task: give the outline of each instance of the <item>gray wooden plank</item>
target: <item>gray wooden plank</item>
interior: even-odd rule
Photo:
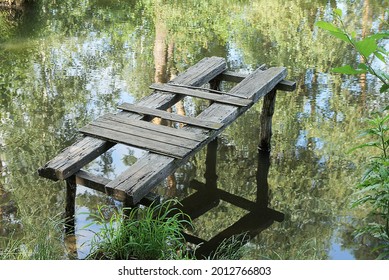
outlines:
[[[245,97],[243,96],[240,98],[236,96],[232,96],[227,94],[217,94],[209,92],[204,92],[204,91],[187,88],[166,84],[153,84],[149,87],[152,89],[161,91],[171,93],[200,98],[231,105],[240,106],[249,106],[252,102],[251,100],[243,99]]]
[[[98,126],[91,124],[86,126],[82,128],[81,132],[88,135],[100,138],[106,140],[124,144],[161,154],[177,158],[182,158],[191,151],[191,148],[187,148],[181,147],[171,144],[160,142],[150,139],[138,136],[128,134],[124,132],[116,130],[109,125],[99,123]]]
[[[247,76],[247,74],[239,73],[227,70],[222,73],[215,78],[217,80],[233,82],[238,83],[245,79]],[[286,80],[282,80],[277,84],[275,88],[276,90],[289,91],[294,91],[296,88],[296,82]]]
[[[119,194],[119,191],[113,189],[109,187],[110,180],[104,177],[93,174],[83,170],[81,170],[75,173],[76,179],[76,183],[87,187],[104,193],[111,196],[115,199],[121,201],[125,203],[127,202],[127,196],[123,193]],[[143,197],[139,202],[140,204],[148,206],[154,203],[159,201],[160,196],[151,192]]]
[[[277,90],[286,91],[290,92],[295,90],[296,88],[296,82],[285,80],[284,80],[277,84],[278,85],[274,88]]]
[[[108,188],[112,189],[116,197],[126,198],[129,203],[133,205],[137,204],[144,195],[148,193],[150,189],[161,182],[159,177],[155,177],[154,174],[155,170],[159,170],[159,172],[165,174],[173,172],[178,166],[175,165],[175,161],[173,158],[161,155],[150,153],[146,160],[139,160],[121,174],[107,185]],[[139,188],[138,190],[137,186],[148,184],[153,187]],[[134,187],[138,191],[133,192]]]
[[[120,188],[124,190],[132,199],[135,204],[143,194],[148,192],[180,166],[184,163],[194,154],[205,145],[214,139],[226,126],[219,130],[213,130],[209,132],[209,138],[181,159],[170,160],[166,160],[166,157],[150,154],[146,155],[137,161],[137,166],[146,166],[150,161],[154,164],[148,166],[147,174],[138,175],[142,180],[138,180],[131,177],[136,175],[129,169],[126,175],[126,182],[132,182],[127,185],[124,183],[120,184]],[[255,71],[229,92],[236,94],[246,96],[256,101],[261,97],[269,92],[282,80],[286,77],[286,69],[282,67],[268,69],[264,71],[260,70]],[[237,107],[218,103],[214,103],[197,116],[197,118],[221,122],[228,124],[232,123],[235,119],[249,109],[250,106],[244,107]],[[185,130],[197,133],[202,133],[203,129],[195,127],[186,127]]]
[[[40,176],[54,180],[65,180],[91,161],[115,145],[116,143],[109,142],[99,139],[91,137],[84,137],[75,143],[61,151],[58,155],[46,163],[45,165],[38,169],[38,173]]]
[[[127,111],[162,118],[164,119],[177,122],[191,125],[208,129],[220,129],[223,125],[222,123],[203,120],[187,116],[184,116],[156,109],[149,108],[141,106],[134,104],[124,103],[120,105],[117,108]]]
[[[38,170],[39,175],[54,180],[63,180],[69,177],[79,170],[84,166],[115,145],[115,143],[109,142],[91,137],[86,137],[68,147],[61,152]],[[219,74],[226,70],[227,66],[224,58],[216,57],[208,57],[203,59],[196,64],[174,78],[171,82],[196,86],[200,86],[208,82],[214,78]],[[152,94],[139,101],[138,104],[149,108],[166,109],[176,103],[181,97],[173,94],[169,95],[165,94]],[[122,111],[121,115],[136,119],[142,119],[140,115]]]
[[[147,129],[151,131],[161,132],[167,135],[178,136],[176,137],[198,141],[203,141],[208,135],[192,133],[188,131],[167,126],[159,125],[145,121],[141,120],[131,119],[125,116],[113,114],[109,113],[101,117],[101,118],[115,121],[116,122],[130,125],[136,127]],[[220,124],[219,128],[223,125]],[[147,107],[143,107],[147,109]],[[213,123],[215,122],[210,122]]]
[[[76,183],[87,187],[95,190],[109,194],[105,187],[111,180],[108,179],[91,173],[83,170],[81,170],[76,173],[75,172],[76,179]]]
[[[104,116],[97,119],[91,123],[86,126],[90,126],[101,127],[115,131],[127,134],[131,136],[135,136],[157,142],[165,143],[173,145],[190,149],[198,145],[199,143],[207,138],[207,136],[201,134],[196,138],[194,133],[189,132],[165,126],[153,124],[143,121],[134,121],[138,123],[137,127],[129,123],[119,122],[117,120],[113,120]],[[152,129],[141,127],[142,124],[138,124],[140,123],[149,124]],[[192,137],[197,139],[186,138],[187,134],[188,135],[194,136]],[[96,136],[99,136],[99,130],[96,131]],[[79,132],[83,132],[83,128],[81,128]],[[184,132],[181,135],[180,131]]]

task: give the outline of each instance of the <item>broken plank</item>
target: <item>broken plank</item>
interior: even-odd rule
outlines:
[[[88,125],[84,127],[81,131],[82,133],[109,141],[113,142],[120,143],[154,152],[160,154],[177,158],[182,158],[191,151],[191,148],[187,148],[181,147],[171,144],[155,141],[154,140],[137,136],[128,134],[120,131],[110,129],[110,127],[105,127],[99,124],[99,126],[92,125]]]
[[[151,84],[150,88],[161,91],[166,92],[177,94],[205,99],[220,103],[222,103],[237,106],[249,106],[252,102],[252,101],[244,98],[244,96],[239,97],[226,94],[218,94],[197,90],[166,84]]]
[[[116,144],[91,137],[86,137],[81,140],[68,147],[38,170],[39,175],[54,180],[63,180],[69,177],[93,160]],[[224,58],[216,57],[208,57],[203,59],[193,66],[189,68],[171,81],[176,83],[196,86],[200,86],[208,82],[214,78],[219,74],[226,70],[227,66]],[[169,95],[165,94],[154,94],[141,99],[138,104],[149,108],[166,109],[175,104],[181,98],[173,94]],[[120,114],[137,119],[143,118],[141,116],[125,112]]]
[[[140,114],[152,116],[157,117],[168,120],[186,124],[208,129],[220,129],[223,125],[223,123],[216,122],[204,120],[199,120],[199,119],[187,116],[184,116],[156,109],[149,108],[133,104],[125,103],[119,105],[118,108],[123,110]]]

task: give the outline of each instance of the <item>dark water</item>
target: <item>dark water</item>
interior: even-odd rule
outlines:
[[[335,1],[227,1],[115,1],[101,0],[79,1],[56,1],[42,0],[21,10],[0,10],[0,175],[0,236],[33,238],[34,232],[50,218],[63,215],[65,208],[65,184],[37,177],[36,170],[61,150],[75,141],[78,128],[106,112],[116,112],[116,105],[124,101],[134,102],[150,93],[148,86],[154,82],[165,82],[206,56],[225,56],[230,69],[247,74],[261,64],[288,67],[288,79],[298,83],[296,92],[279,92],[273,122],[274,132],[269,165],[258,155],[259,115],[261,104],[257,104],[220,136],[216,154],[216,181],[206,177],[206,148],[155,190],[165,197],[184,199],[195,193],[193,182],[207,183],[207,187],[197,191],[207,191],[208,185],[219,190],[203,195],[218,205],[194,220],[194,234],[205,240],[228,233],[223,231],[242,218],[249,221],[238,228],[247,227],[255,236],[248,245],[245,258],[262,259],[369,259],[377,257],[370,251],[375,242],[369,239],[355,240],[352,232],[364,223],[368,209],[350,209],[354,190],[369,155],[367,151],[347,153],[349,149],[362,141],[357,136],[372,112],[388,104],[388,97],[379,93],[379,84],[373,77],[343,77],[329,73],[330,68],[359,59],[353,51],[313,25],[318,20],[331,20],[331,9],[342,8],[348,26],[359,34],[380,30],[382,20],[387,20],[388,2],[383,0]],[[90,214],[97,212],[97,205],[110,205],[114,208],[122,205],[101,193],[78,187],[77,200],[76,232],[77,256],[82,259],[89,251],[87,243],[93,233],[82,228],[92,220]],[[86,167],[90,171],[112,179],[145,153],[140,150],[118,145]],[[218,199],[227,192],[246,201],[269,201],[269,209],[259,213]],[[206,104],[198,100],[187,98],[182,105],[187,115],[196,115]],[[272,225],[264,215],[266,211],[278,218]],[[269,189],[269,197],[263,195],[264,183]],[[263,170],[268,174],[266,182]],[[232,85],[224,84],[226,90]]]

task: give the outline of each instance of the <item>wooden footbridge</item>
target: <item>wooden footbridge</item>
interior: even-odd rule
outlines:
[[[55,157],[38,170],[39,175],[54,180],[66,180],[68,192],[75,194],[76,185],[80,184],[106,193],[116,199],[122,201],[127,205],[148,204],[153,198],[150,194],[153,188],[186,162],[203,147],[212,141],[228,126],[264,96],[264,101],[261,116],[260,148],[267,151],[270,147],[271,124],[277,89],[291,91],[295,89],[295,84],[285,80],[287,73],[286,69],[282,67],[277,67],[266,69],[260,67],[248,76],[228,71],[225,59],[217,57],[210,57],[202,60],[166,84],[154,84],[150,87],[154,90],[152,94],[134,104],[123,103],[117,107],[121,110],[115,114],[105,114],[79,130],[84,136],[81,140],[66,148]],[[84,166],[111,148],[119,143],[147,150],[146,154],[116,178],[112,180],[81,170]],[[194,117],[180,115],[165,111],[186,96],[190,96],[210,100],[210,106]],[[154,116],[183,124],[181,128],[176,128],[159,125],[150,122]],[[229,92],[221,92],[219,86],[221,81],[228,81],[238,83]],[[202,87],[209,83],[211,88]]]

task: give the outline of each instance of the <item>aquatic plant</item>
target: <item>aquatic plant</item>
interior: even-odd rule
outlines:
[[[389,121],[388,106],[380,113],[375,113],[376,117],[369,120],[370,127],[364,131],[363,136],[372,136],[374,140],[365,143],[354,148],[353,150],[364,148],[373,148],[379,151],[378,155],[372,157],[367,169],[361,181],[357,186],[359,191],[355,194],[359,197],[352,202],[353,207],[368,205],[372,208],[368,216],[375,222],[370,222],[365,226],[357,230],[356,238],[364,234],[369,234],[378,239],[381,244],[374,249],[380,252],[379,258],[389,258]]]
[[[372,148],[378,151],[378,155],[372,155],[366,171],[363,177],[357,186],[358,191],[354,194],[358,197],[352,203],[352,207],[363,206],[371,207],[368,217],[375,222],[370,222],[365,226],[356,231],[356,237],[366,234],[369,234],[376,238],[380,241],[380,245],[373,249],[379,251],[380,254],[378,258],[389,258],[389,113],[389,105],[380,112],[374,114],[368,121],[369,127],[361,134],[373,139],[351,149],[350,152],[359,149]],[[388,51],[384,48],[380,46],[379,41],[385,38],[389,38],[389,32],[376,33],[358,40],[355,32],[348,33],[345,25],[342,19],[342,11],[335,8],[334,13],[335,21],[339,23],[340,27],[328,22],[320,21],[316,23],[317,26],[327,31],[332,35],[352,46],[357,51],[361,59],[356,68],[350,65],[346,65],[331,69],[336,73],[355,75],[369,73],[379,79],[382,83],[380,90],[381,93],[389,92],[389,74],[373,66],[373,60],[377,59],[385,63],[388,59]]]
[[[112,216],[107,221],[104,213],[107,206],[99,207],[98,214],[94,215],[95,221],[85,227],[89,227],[92,223],[100,227],[100,231],[96,233],[91,242],[91,252],[87,259],[183,259],[190,258],[186,243],[182,233],[186,226],[192,226],[189,217],[176,208],[169,208],[175,201],[169,200],[161,204],[155,205],[145,208],[138,207],[130,209],[124,209],[114,212]]]
[[[361,57],[361,61],[355,67],[351,65],[344,65],[340,67],[333,68],[331,72],[352,75],[356,75],[369,73],[379,79],[382,83],[380,90],[381,93],[385,92],[389,90],[389,74],[380,69],[377,69],[373,64],[373,60],[376,59],[386,63],[388,56],[388,51],[384,48],[380,46],[379,41],[385,38],[389,38],[389,31],[382,32],[373,34],[360,39],[357,38],[357,33],[354,31],[349,33],[346,28],[346,26],[342,19],[342,11],[339,9],[335,9],[333,14],[336,22],[338,23],[339,27],[332,23],[324,21],[317,21],[315,25],[327,31],[332,35],[345,42],[356,50]]]

